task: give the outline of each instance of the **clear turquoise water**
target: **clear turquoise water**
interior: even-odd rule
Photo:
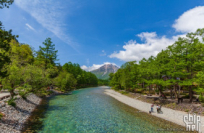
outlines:
[[[73,91],[73,95],[61,95],[53,97],[49,101],[49,105],[47,109],[44,117],[39,120],[42,122],[42,128],[37,132],[44,133],[78,133],[82,132],[87,133],[120,133],[118,132],[125,133],[145,133],[168,132],[167,128],[181,129],[181,127],[154,117],[148,114],[140,112],[126,105],[121,103],[113,98],[103,93],[104,89],[99,87],[94,88],[90,88]],[[164,131],[157,131],[160,129],[167,129]]]

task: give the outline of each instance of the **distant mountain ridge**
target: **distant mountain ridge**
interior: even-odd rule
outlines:
[[[104,65],[97,69],[92,71],[91,72],[96,75],[98,79],[108,79],[109,78],[109,74],[112,73],[118,72],[116,71],[120,68],[115,65],[111,64],[106,64]]]

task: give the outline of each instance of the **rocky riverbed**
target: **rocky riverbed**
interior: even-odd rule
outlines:
[[[38,97],[34,94],[29,94],[26,99],[24,99],[20,98],[20,97],[15,100],[16,104],[16,106],[14,107],[7,104],[6,102],[8,99],[3,100],[5,101],[0,101],[0,112],[4,114],[4,116],[0,121],[0,132],[3,133],[20,133],[23,128],[24,128],[25,124],[24,124],[31,114],[34,109],[35,109],[37,105],[39,105],[42,99]]]

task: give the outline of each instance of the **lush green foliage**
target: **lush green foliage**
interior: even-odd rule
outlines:
[[[39,63],[40,65],[44,65],[45,69],[52,67],[54,64],[55,66],[56,61],[58,61],[57,56],[57,52],[59,51],[55,50],[55,44],[52,44],[51,38],[48,38],[44,41],[46,42],[43,42],[44,47],[40,47],[42,46],[38,47],[40,48],[38,52],[37,53],[37,58],[36,63]]]
[[[87,72],[81,69],[79,65],[80,64],[74,64],[76,63],[72,64],[71,62],[67,62],[69,63],[65,63],[62,67],[63,70],[67,72],[72,74],[77,81],[76,87],[78,88],[90,86],[97,86],[98,84],[98,80],[96,76],[90,72]]]
[[[10,105],[14,107],[16,106],[15,99],[11,98],[13,99],[9,99],[8,101],[8,105]]]
[[[8,104],[15,105],[14,100],[14,96],[18,93],[22,98],[26,98],[26,95],[31,92],[36,93],[42,96],[51,94],[51,91],[47,90],[48,86],[50,88],[57,87],[61,91],[68,91],[72,90],[76,88],[91,86],[97,86],[98,80],[95,75],[89,72],[82,70],[78,64],[72,64],[71,62],[67,63],[62,67],[55,61],[58,61],[57,56],[57,50],[55,50],[55,45],[52,43],[50,38],[47,38],[43,44],[45,47],[40,46],[38,51],[36,52],[27,44],[20,44],[13,35],[13,39],[10,38],[1,43],[2,46],[0,51],[3,51],[3,54],[0,54],[2,61],[0,64],[1,70],[1,74],[5,71],[7,75],[2,76],[0,79],[1,84],[3,85],[3,89],[7,89],[10,93],[12,97]],[[6,38],[3,34],[1,38]],[[7,36],[9,34],[4,34]]]
[[[199,29],[194,33],[187,33],[186,37],[180,38],[172,45],[163,50],[155,57],[152,56],[147,59],[142,59],[139,63],[133,62],[128,62],[123,65],[115,74],[110,74],[110,85],[114,87],[112,88],[123,89],[136,92],[139,88],[149,92],[153,89],[156,93],[158,92],[164,95],[163,91],[167,89],[171,91],[171,98],[174,93],[176,98],[180,97],[180,89],[185,90],[189,92],[190,103],[193,98],[193,93],[197,92],[200,96],[201,100],[204,92],[203,86],[204,88],[204,68],[203,70],[204,62],[204,58],[203,54],[204,50],[204,45],[203,43],[204,39],[203,34],[204,36],[204,29]]]
[[[103,85],[108,86],[110,81],[108,80],[98,79],[98,85],[103,86]]]
[[[9,90],[11,95],[11,99],[13,99],[17,92],[21,97],[26,98],[26,95],[31,92],[36,93],[51,94],[45,92],[46,88],[51,87],[58,87],[58,90],[65,91],[69,91],[78,88],[90,86],[97,86],[98,80],[95,75],[89,72],[82,70],[78,64],[73,64],[70,62],[63,65],[62,67],[56,63],[57,59],[57,50],[55,50],[54,45],[51,45],[51,39],[49,38],[42,44],[46,45],[45,49],[41,47],[39,51],[35,57],[35,53],[29,45],[25,44],[19,44],[15,39],[11,40],[8,44],[9,50],[4,54],[10,58],[10,63],[8,64],[5,63],[2,70],[7,71],[7,75],[0,79],[1,83],[3,84],[3,88]]]
[[[57,83],[55,83],[61,90],[62,91],[68,91],[73,90],[77,83],[77,81],[72,74],[69,73],[65,71],[61,71],[58,76],[58,77],[55,78],[55,82]]]
[[[12,30],[6,31],[4,30],[1,21],[0,24],[0,77],[5,77],[7,73],[8,72],[4,69],[3,71],[3,69],[5,65],[10,63],[10,58],[7,53],[7,51],[8,53],[10,48],[9,44],[11,41],[11,40],[16,38],[16,36],[12,35]]]

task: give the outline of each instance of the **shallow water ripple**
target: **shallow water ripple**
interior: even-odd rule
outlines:
[[[160,129],[169,129],[167,128],[179,129],[183,128],[179,126],[166,121],[160,119],[145,113],[139,112],[139,111],[128,106],[116,100],[111,97],[106,95],[103,93],[104,89],[98,87],[94,88],[90,88],[74,91],[72,95],[62,95],[56,96],[49,100],[49,104],[44,117],[40,119],[43,123],[43,127],[38,131],[42,133],[48,132],[51,133],[77,133],[81,132],[90,133],[120,133],[118,132],[125,133],[153,133],[160,132],[158,133],[167,132],[172,132],[170,131],[157,131]],[[176,132],[181,132],[180,130]]]

